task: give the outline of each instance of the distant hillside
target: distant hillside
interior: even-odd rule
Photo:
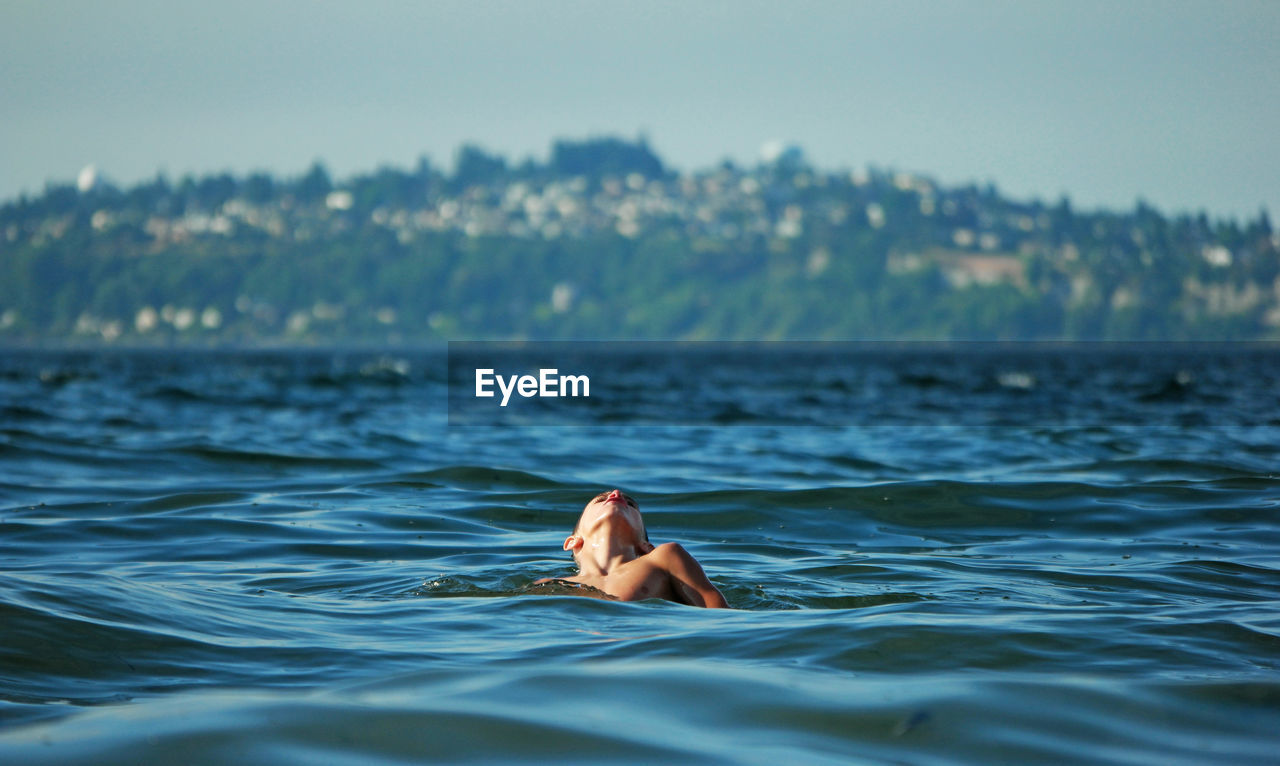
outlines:
[[[1254,221],[1210,220],[1203,214],[1168,217],[1141,203],[1127,212],[1075,211],[1069,202],[1009,201],[991,187],[943,188],[926,177],[881,171],[853,172],[813,168],[795,148],[753,168],[725,164],[689,174],[674,173],[643,143],[606,138],[556,143],[547,162],[517,164],[474,147],[463,147],[450,174],[423,161],[413,169],[387,168],[336,182],[320,164],[298,178],[216,175],[118,188],[84,173],[77,185],[55,186],[0,206],[0,342],[98,344],[411,343],[453,338],[1066,339],[1274,339],[1280,337],[1280,241],[1264,211]]]

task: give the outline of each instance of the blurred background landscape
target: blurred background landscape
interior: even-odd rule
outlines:
[[[71,1],[6,8],[0,54],[9,81],[0,98],[0,340],[7,345],[408,345],[452,339],[1274,339],[1280,336],[1280,240],[1268,215],[1278,200],[1277,5],[1263,2],[1018,5],[998,2],[878,4],[810,2],[785,11],[766,3],[634,4],[602,8],[587,2],[430,4],[384,2],[359,10],[326,3],[220,3],[216,9],[179,9],[147,0],[106,7]]]
[[[876,339],[1252,339],[1280,337],[1280,240],[1265,213],[1244,221],[1187,215],[1167,217],[1144,203],[1125,211],[1075,211],[1067,197],[1054,202],[1010,200],[992,186],[945,187],[924,176],[883,171],[839,172],[812,167],[798,147],[780,148],[750,168],[728,162],[690,174],[670,171],[642,140],[557,141],[548,163],[518,163],[467,145],[450,173],[421,162],[335,181],[320,163],[300,177],[211,175],[117,187],[85,170],[75,186],[57,186],[0,208],[8,277],[0,287],[0,336],[7,340],[142,344],[411,343],[453,338]]]

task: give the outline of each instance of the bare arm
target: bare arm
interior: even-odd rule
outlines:
[[[682,602],[694,606],[713,608],[727,608],[728,604],[721,593],[709,580],[699,562],[678,543],[664,543],[653,552],[661,555],[660,561],[668,573],[673,591]]]

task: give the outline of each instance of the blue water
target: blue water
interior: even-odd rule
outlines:
[[[450,427],[443,354],[426,352],[6,352],[0,359],[0,762],[7,763],[998,763],[1280,763],[1280,383],[1280,351],[1236,346],[1101,354],[1033,347],[971,359],[924,347],[869,352],[846,388],[789,366],[761,364],[731,387],[693,387],[680,395],[713,414],[667,425],[637,425],[627,413],[652,407],[652,396],[611,401],[600,426]],[[572,572],[560,544],[591,495],[617,485],[638,498],[654,542],[678,540],[699,559],[734,610],[702,610],[665,602],[626,603],[547,594],[532,581]],[[883,416],[821,424],[843,391]],[[1072,418],[1054,417],[1053,402],[1070,402]],[[757,411],[794,421],[759,425]]]

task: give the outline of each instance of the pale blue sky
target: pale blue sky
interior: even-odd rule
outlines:
[[[420,2],[89,0],[0,0],[0,199],[42,190],[47,180],[71,181],[87,163],[121,184],[165,173],[267,170],[293,176],[320,158],[338,178],[386,164],[409,167],[422,155],[447,168],[458,145],[469,140],[515,159],[545,156],[554,138],[646,134],[658,154],[680,169],[707,167],[725,157],[752,164],[766,140],[794,141],[822,168],[878,167],[926,173],[947,184],[990,181],[1017,198],[1070,196],[1077,207],[1130,207],[1139,196],[1167,212],[1207,209],[1211,214],[1251,217],[1262,207],[1280,214],[1280,0],[929,2],[610,2],[599,0]]]

